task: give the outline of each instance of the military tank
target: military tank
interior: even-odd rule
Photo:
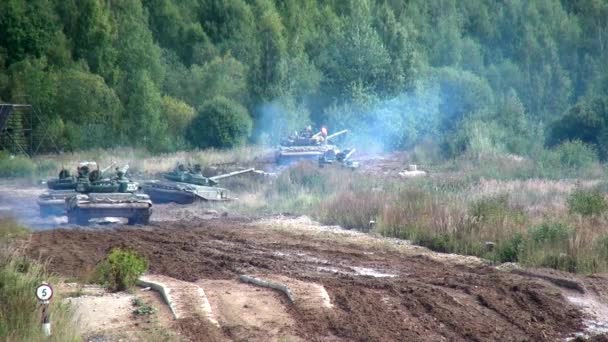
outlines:
[[[318,161],[321,168],[327,165],[338,165],[353,170],[359,168],[359,162],[355,161],[351,159],[352,155],[356,152],[356,149],[345,149],[340,151],[335,149],[332,149],[327,151],[320,156]]]
[[[194,168],[188,168],[181,164],[179,164],[174,171],[163,174],[164,180],[149,181],[143,184],[142,189],[151,198],[154,203],[168,203],[172,202],[180,204],[190,204],[197,201],[210,202],[216,202],[229,201],[234,199],[229,196],[229,190],[217,186],[219,180],[255,171],[254,167],[211,177],[203,177],[201,165],[195,165]]]
[[[61,216],[65,215],[65,200],[76,194],[75,189],[77,181],[77,177],[72,175],[67,169],[63,168],[59,173],[58,178],[49,179],[47,182],[48,191],[39,196],[37,203],[38,203],[41,217],[56,216]],[[90,167],[92,166],[96,166],[96,164],[91,162],[80,162],[77,169],[84,166]]]
[[[328,130],[324,127],[318,132],[313,134],[310,126],[301,132],[297,132],[287,138],[282,140],[276,152],[275,159],[277,164],[288,164],[295,161],[307,159],[317,159],[328,151],[338,149],[330,142],[336,138],[349,132],[344,130],[328,135]]]
[[[121,217],[128,219],[128,224],[147,224],[152,213],[152,203],[148,195],[137,193],[139,189],[138,183],[130,181],[126,176],[128,166],[118,169],[112,177],[106,177],[105,170],[91,170],[86,166],[78,168],[78,176],[75,188],[76,194],[66,199],[66,209],[69,223],[83,225],[87,225],[92,218]]]

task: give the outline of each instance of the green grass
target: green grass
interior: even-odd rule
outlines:
[[[19,254],[11,244],[15,243],[28,235],[28,230],[16,224],[14,220],[0,219],[0,340],[7,341],[79,341],[72,324],[70,308],[57,297],[51,301],[50,310],[53,334],[51,338],[45,338],[42,334],[40,319],[40,307],[34,295],[35,288],[43,281],[56,285],[60,280],[49,275],[43,264]]]

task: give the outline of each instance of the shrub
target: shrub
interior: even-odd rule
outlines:
[[[592,168],[598,161],[597,155],[595,149],[590,145],[586,144],[579,140],[575,140],[573,141],[567,141],[550,150],[547,150],[539,156],[539,164],[548,172],[563,169],[566,171],[577,171]]]
[[[187,135],[188,140],[195,146],[203,148],[211,147],[228,148],[244,144],[251,133],[253,123],[246,108],[238,103],[222,97],[217,97],[203,104],[200,108],[197,115],[192,121],[189,127]]]
[[[112,291],[120,291],[125,290],[136,285],[137,279],[148,269],[148,263],[146,259],[134,251],[118,248],[114,248],[108,255],[105,260],[101,262],[97,269],[99,280]]]
[[[0,177],[29,177],[33,176],[36,170],[36,165],[28,157],[22,156],[12,156],[0,155]]]
[[[529,236],[533,242],[537,245],[546,244],[552,244],[554,245],[566,242],[568,238],[572,235],[573,231],[568,226],[561,223],[551,223],[545,222],[538,226],[533,227],[529,229]]]
[[[517,262],[519,259],[519,255],[521,251],[524,241],[523,235],[519,233],[515,233],[512,237],[505,241],[498,244],[496,248],[495,257],[496,261],[501,262]]]
[[[584,216],[595,216],[600,215],[608,209],[608,204],[601,193],[597,190],[591,190],[577,189],[567,199],[568,206],[570,213],[575,213]]]
[[[443,233],[439,234],[425,233],[418,233],[414,235],[413,241],[415,244],[429,248],[430,250],[442,253],[451,253],[455,251],[454,238],[448,234]]]
[[[49,306],[50,314],[53,320],[53,335],[49,338],[44,337],[40,325],[40,314],[38,302],[33,294],[36,287],[43,281],[54,283],[58,282],[45,272],[43,265],[4,249],[0,249],[0,340],[5,341],[80,341],[75,332],[69,307],[59,299],[52,300]]]

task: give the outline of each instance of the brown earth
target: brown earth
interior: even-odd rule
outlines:
[[[603,276],[585,277],[564,276],[560,273],[547,274],[534,271],[514,273],[501,271],[484,264],[461,264],[439,260],[423,254],[408,255],[391,249],[381,249],[371,245],[355,243],[338,235],[331,238],[316,238],[302,230],[286,231],[265,229],[244,219],[217,218],[219,219],[157,223],[151,226],[138,228],[119,227],[112,229],[60,229],[36,232],[32,237],[28,253],[35,258],[50,258],[49,269],[63,276],[79,278],[86,277],[111,248],[118,246],[132,248],[145,255],[150,261],[150,272],[188,281],[236,280],[239,274],[249,274],[287,277],[324,286],[329,294],[333,308],[303,309],[282,300],[295,324],[291,333],[306,341],[554,341],[584,330],[584,313],[566,299],[567,292],[583,294],[589,291],[603,301],[608,293],[607,279]],[[190,319],[178,323],[182,335],[192,340],[205,334],[207,340],[241,340],[226,328],[221,333],[200,320]]]

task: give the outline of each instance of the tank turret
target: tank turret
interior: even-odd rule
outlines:
[[[88,223],[91,218],[116,217],[127,217],[129,224],[148,224],[152,210],[152,203],[148,195],[135,193],[140,189],[138,183],[130,181],[126,176],[128,166],[115,170],[115,175],[110,175],[108,171],[115,165],[113,164],[101,170],[97,169],[91,171],[88,165],[79,167],[76,189],[77,194],[66,199],[67,214],[69,222],[83,225]]]
[[[143,184],[143,191],[156,203],[162,203],[173,202],[183,204],[189,204],[198,201],[227,201],[231,200],[228,190],[217,186],[220,180],[222,179],[256,171],[252,168],[240,170],[211,177],[205,177],[202,172],[202,167],[197,164],[192,168],[186,167],[182,164],[179,164],[174,171],[163,174],[164,180],[147,182]]]
[[[328,151],[335,149],[337,148],[330,143],[338,137],[348,133],[348,130],[343,130],[329,135],[326,127],[322,127],[320,131],[314,134],[305,131],[292,135],[287,138],[282,140],[280,145],[276,153],[275,159],[278,164],[285,164],[294,161],[305,159],[314,159],[318,158]]]

